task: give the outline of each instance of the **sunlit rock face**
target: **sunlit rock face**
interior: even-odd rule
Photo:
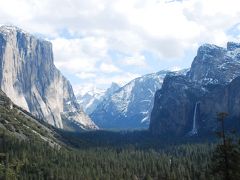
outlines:
[[[53,57],[52,46],[50,42],[37,38],[16,27],[10,26],[2,26],[0,29],[0,84],[1,88],[13,102],[33,114],[40,119],[42,119],[50,124],[63,129],[62,114],[69,114],[69,112],[75,112],[74,116],[81,116],[81,113],[75,114],[80,111],[79,105],[78,105],[70,83],[60,72],[55,66],[53,62]],[[78,122],[81,126],[87,129],[98,128],[88,117],[88,120]],[[82,119],[78,117],[70,120],[72,121],[79,121]]]

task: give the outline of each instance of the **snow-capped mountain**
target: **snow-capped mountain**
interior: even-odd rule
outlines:
[[[76,97],[77,99],[77,101],[85,113],[90,114],[96,107],[101,100],[103,95],[104,95],[105,90],[96,88],[95,86],[87,91],[82,93],[83,92],[78,93]]]
[[[67,114],[64,119],[70,123],[74,121],[81,125],[78,129],[96,129],[97,127],[90,119],[83,115],[78,104],[71,85],[69,81],[63,76],[59,70],[55,67],[53,59],[52,44],[46,40],[40,39],[14,26],[0,26],[0,84],[1,90],[17,105],[41,119],[59,128],[65,128],[63,122],[62,116]]]
[[[112,83],[110,87],[106,90],[100,89],[95,87],[91,87],[91,88],[85,91],[79,92],[77,96],[77,100],[81,107],[85,113],[90,114],[95,110],[99,103],[110,96],[121,87],[118,84],[114,83]]]
[[[118,90],[111,96],[108,98],[103,100],[97,107],[90,116],[97,125],[101,128],[120,128],[124,129],[137,128],[147,128],[149,124],[150,116],[151,111],[153,106],[154,95],[157,90],[161,88],[162,83],[165,76],[170,71],[162,71],[155,73],[146,75],[135,79],[130,82]]]
[[[191,80],[202,84],[226,84],[232,81],[235,77],[239,76],[240,58],[240,45],[236,43],[230,42],[227,43],[227,48],[219,47],[215,45],[209,44],[205,44],[199,47],[197,54],[193,62],[190,70],[188,76]]]
[[[190,71],[185,75],[167,75],[165,78],[161,90],[156,91],[154,106],[153,110],[151,114],[150,131],[155,134],[168,134],[172,136],[177,135],[192,135],[200,133],[205,134],[216,130],[217,125],[216,114],[220,112],[228,112],[229,114],[228,119],[226,123],[226,127],[235,128],[238,122],[240,109],[240,44],[231,42],[227,42],[227,48],[219,47],[215,45],[205,44],[199,47],[197,54],[192,63]]]

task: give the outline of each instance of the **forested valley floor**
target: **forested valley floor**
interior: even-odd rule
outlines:
[[[239,174],[240,170],[239,166],[240,158],[239,153],[239,141],[227,140],[226,146],[223,147],[221,139],[212,134],[202,136],[175,138],[168,138],[172,136],[152,136],[148,130],[130,131],[94,131],[78,133],[73,133],[55,129],[53,134],[49,133],[47,129],[23,115],[14,109],[10,110],[4,107],[0,107],[0,179],[20,179],[25,180],[30,179],[47,180],[45,179],[80,180],[145,180],[186,180],[211,179],[215,180],[224,179],[227,172],[232,179],[240,178]],[[225,166],[225,154],[222,152],[227,152],[228,162],[228,172]]]
[[[6,154],[6,158],[2,158],[2,162],[0,166],[0,178],[15,179],[85,179],[101,179],[105,180],[120,179],[194,179],[219,179],[211,174],[209,170],[209,165],[211,161],[212,153],[215,147],[215,143],[211,142],[200,142],[199,138],[196,142],[190,142],[195,140],[190,138],[188,142],[172,142],[171,144],[167,138],[165,142],[157,137],[151,139],[147,132],[106,132],[102,131],[98,132],[83,133],[78,135],[70,134],[64,135],[71,139],[70,143],[76,148],[62,147],[63,148],[52,147],[47,144],[37,140],[21,141],[1,130],[0,138],[1,142],[0,150],[1,154]]]

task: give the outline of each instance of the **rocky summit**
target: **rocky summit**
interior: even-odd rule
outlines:
[[[227,127],[237,128],[238,120],[240,118],[239,109],[240,100],[239,95],[240,83],[239,79],[240,73],[240,44],[231,42],[229,42],[226,48],[219,47],[214,45],[207,44],[203,45],[198,49],[197,56],[195,57],[190,70],[186,75],[167,75],[163,82],[162,89],[156,92],[155,97],[154,107],[151,114],[150,131],[155,134],[182,135],[194,135],[204,133],[209,133],[215,131],[217,127],[216,115],[220,112],[225,112],[229,113],[227,124]]]
[[[64,118],[70,124],[75,123],[79,129],[96,129],[97,127],[91,120],[91,119],[81,112],[70,83],[60,72],[55,66],[53,60],[52,44],[50,42],[37,38],[30,34],[14,26],[0,26],[0,87],[15,104],[23,108],[37,117],[59,128],[65,128],[62,119]]]

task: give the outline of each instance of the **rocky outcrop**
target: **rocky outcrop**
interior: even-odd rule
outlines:
[[[229,112],[229,126],[235,124],[240,113],[239,104],[240,87],[238,75],[240,77],[240,44],[229,42],[226,49],[213,45],[206,44],[200,47],[189,72],[184,76],[167,76],[163,82],[162,89],[156,92],[155,97],[154,107],[151,114],[150,131],[155,134],[185,135],[189,134],[191,135],[200,133],[210,132],[217,128],[216,121],[216,114],[219,112]],[[193,131],[194,121],[196,129]]]
[[[240,70],[239,72],[240,64],[240,49],[238,48],[238,44],[229,42],[227,45],[227,49],[213,45],[206,44],[202,46],[198,49],[197,56],[195,57],[190,70],[187,77],[192,81],[197,82],[203,85],[206,84],[226,84],[230,82],[236,77],[240,75]]]
[[[77,102],[70,83],[60,72],[54,65],[53,60],[52,46],[50,42],[37,38],[16,27],[10,26],[2,26],[0,29],[0,87],[14,103],[30,112],[38,118],[42,119],[50,124],[63,129],[62,115],[71,112],[78,113],[73,116],[82,116],[78,112],[80,108]],[[80,122],[78,117],[73,119],[86,128],[98,128],[90,119]]]
[[[202,93],[201,89],[194,83],[188,81],[185,76],[181,75],[182,76],[167,75],[163,83],[162,88],[156,92],[155,97],[154,106],[151,114],[150,129],[153,133],[170,134],[181,134],[183,130],[187,132],[190,129],[192,120],[192,114],[195,104],[201,95]]]
[[[227,128],[234,129],[240,129],[240,77],[237,77],[228,84],[226,85],[216,85],[212,86],[208,93],[202,98],[200,102],[201,104],[199,108],[199,128],[201,133],[201,131],[205,132],[207,129],[214,130],[216,129],[216,114],[219,112],[226,112],[229,114],[228,117],[225,122]]]

